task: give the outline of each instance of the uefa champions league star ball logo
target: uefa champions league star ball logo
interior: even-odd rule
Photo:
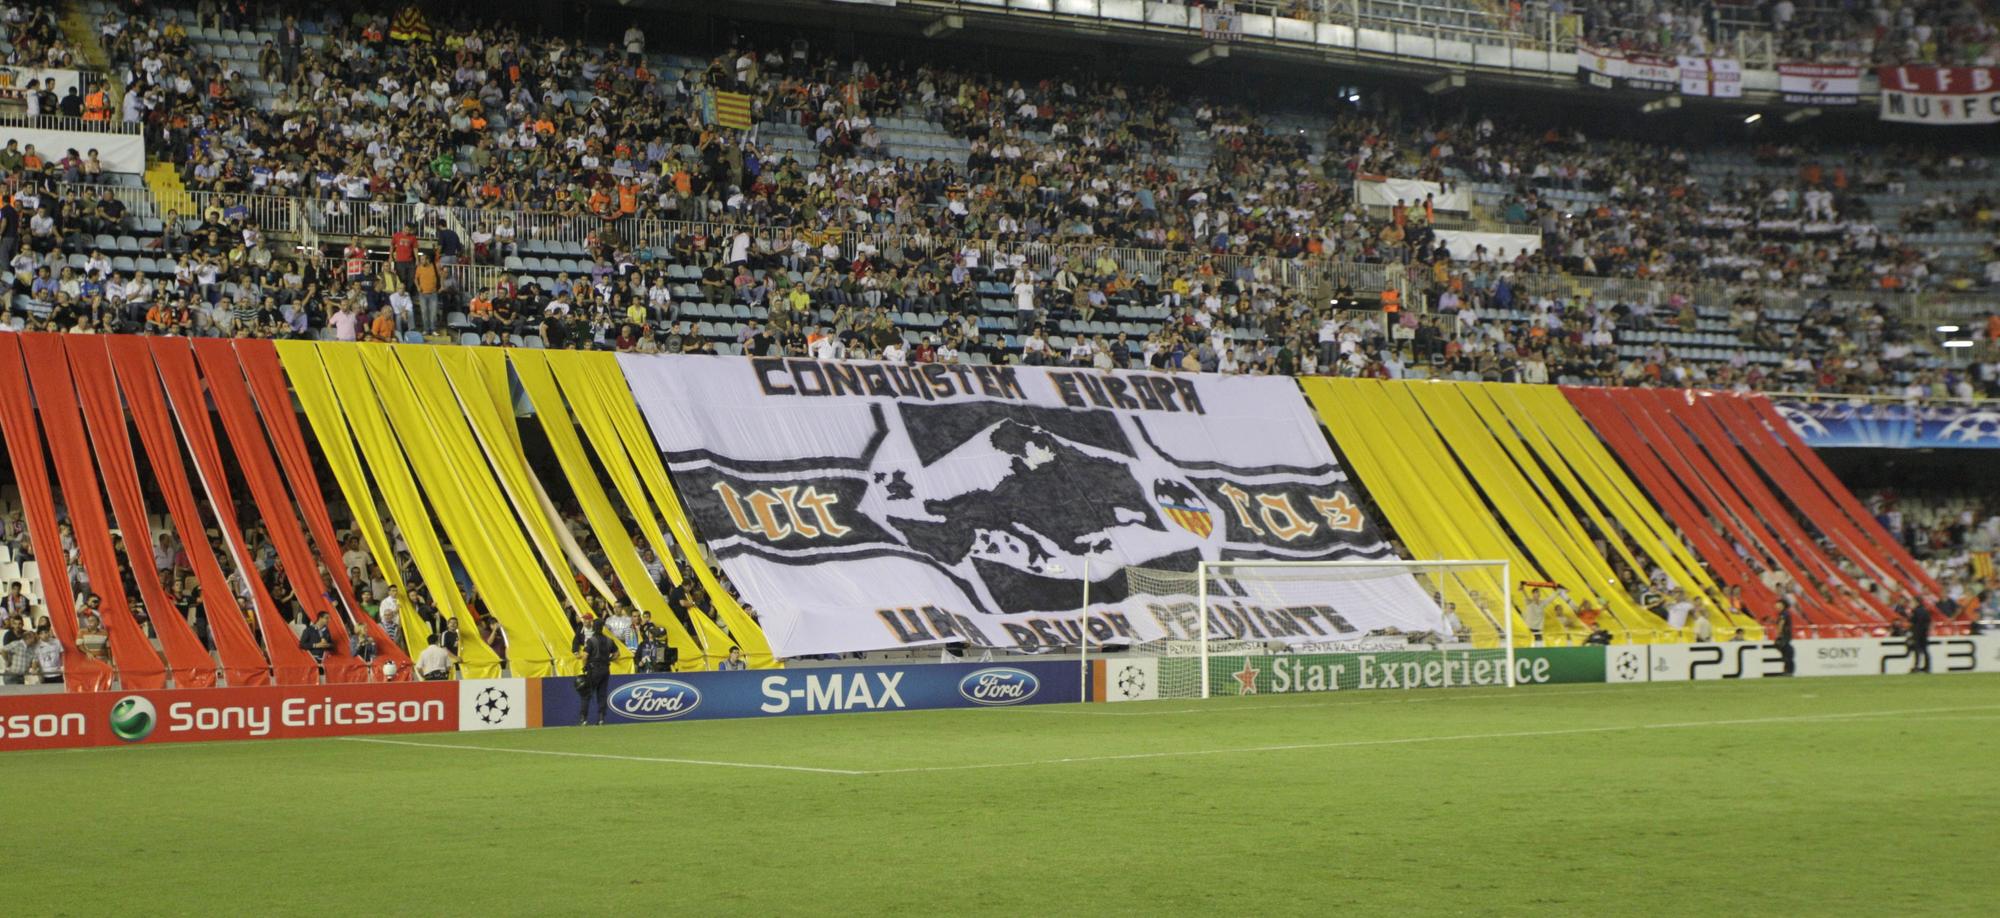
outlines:
[[[125,742],[139,742],[149,737],[157,725],[157,713],[155,707],[148,699],[137,696],[128,696],[115,703],[110,711],[109,724],[113,735]]]
[[[1990,439],[2000,439],[2000,413],[1985,411],[1973,411],[1964,414],[1952,420],[1940,430],[1938,440],[1976,443]]]
[[[1128,665],[1122,668],[1117,679],[1117,686],[1122,696],[1129,699],[1138,698],[1146,691],[1146,674],[1140,667]]]
[[[1778,405],[1777,408],[1780,415],[1802,439],[1810,440],[1828,435],[1828,430],[1815,416],[1798,406],[1792,405]]]
[[[474,712],[481,722],[490,725],[497,725],[505,721],[511,710],[511,700],[507,692],[498,687],[487,687],[479,692],[474,701]]]
[[[1641,674],[1641,669],[1638,654],[1630,651],[1625,651],[1620,653],[1615,664],[1616,671],[1621,678],[1628,681],[1636,681]]]

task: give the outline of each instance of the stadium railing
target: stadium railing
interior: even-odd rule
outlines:
[[[28,116],[24,114],[0,114],[0,127],[7,127],[59,131],[104,133],[136,135],[142,132],[141,124],[112,120],[97,120],[57,115]]]

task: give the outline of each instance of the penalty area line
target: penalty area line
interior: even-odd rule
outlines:
[[[853,776],[868,775],[869,771],[778,764],[627,755],[524,748],[480,746],[449,743],[426,742],[365,737],[341,737],[342,741],[411,747],[506,753],[647,763],[770,770]]]
[[[1537,738],[1610,733],[1746,725],[1763,725],[1836,721],[1870,717],[1927,715],[2000,710],[2000,705],[1882,710],[1787,716],[1619,725],[1540,730],[1338,741],[1196,750],[1176,750],[1157,752],[1068,757],[1025,761],[889,769],[866,772],[875,775],[960,771],[1238,754],[1370,747],[1481,740]]]

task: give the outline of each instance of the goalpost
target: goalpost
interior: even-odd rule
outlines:
[[[1133,645],[1123,658],[1106,656],[1106,693],[1115,698],[1207,698],[1213,695],[1354,689],[1515,685],[1517,632],[1510,563],[1503,560],[1297,562],[1291,561],[1201,561],[1193,572],[1127,568],[1128,603],[1146,607],[1152,617],[1180,624],[1175,635]]]

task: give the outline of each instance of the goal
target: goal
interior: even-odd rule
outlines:
[[[1505,560],[1303,562],[1255,561],[1202,562],[1192,571],[1127,568],[1127,605],[1146,608],[1150,620],[1165,623],[1168,634],[1103,656],[1107,700],[1129,700],[1389,688],[1512,686],[1517,681],[1514,648],[1518,628],[1510,597],[1510,566]]]

